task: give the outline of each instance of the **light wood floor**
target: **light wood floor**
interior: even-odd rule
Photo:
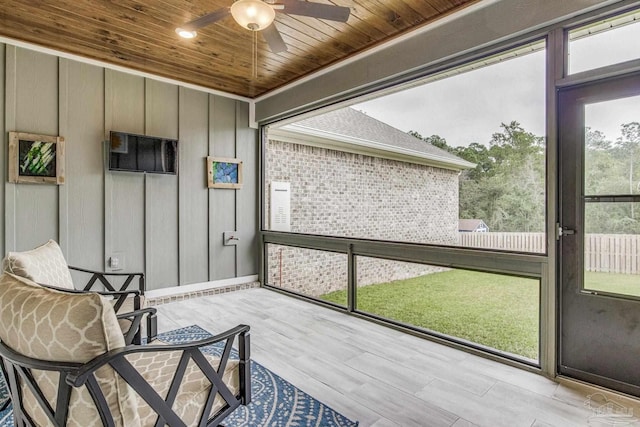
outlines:
[[[298,387],[351,419],[360,421],[360,427],[415,426],[536,426],[607,426],[632,424],[615,424],[611,417],[598,416],[594,408],[604,403],[605,399],[634,415],[633,419],[640,425],[640,401],[566,381],[559,384],[544,377],[396,331],[376,324],[264,289],[252,289],[182,301],[158,306],[160,332],[196,324],[215,334],[242,322],[251,326],[251,344],[252,358]],[[592,393],[602,393],[590,399]]]

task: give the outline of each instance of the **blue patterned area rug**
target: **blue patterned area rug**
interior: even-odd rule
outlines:
[[[252,402],[246,406],[241,406],[224,421],[225,427],[357,427],[358,423],[348,419],[294,386],[258,363],[252,360],[251,365],[252,391]],[[205,330],[196,325],[160,334],[158,338],[166,342],[175,344],[203,339],[212,336]],[[4,411],[0,412],[0,427],[13,427],[13,419],[10,407]],[[7,396],[7,391],[4,382],[0,377],[0,407]],[[220,347],[210,346],[203,350],[209,354],[218,354]],[[233,353],[231,357],[238,357]]]

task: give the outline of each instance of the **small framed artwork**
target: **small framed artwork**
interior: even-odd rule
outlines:
[[[215,188],[238,189],[242,188],[243,182],[243,162],[237,159],[212,157],[207,157],[208,188]]]
[[[59,185],[64,184],[64,170],[65,160],[64,137],[43,135],[19,132],[9,132],[9,162],[8,169],[9,181],[15,183],[42,183]]]

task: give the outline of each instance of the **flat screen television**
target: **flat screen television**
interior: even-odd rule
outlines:
[[[109,170],[169,174],[177,174],[178,166],[178,140],[134,134],[124,132],[110,131],[109,158]]]

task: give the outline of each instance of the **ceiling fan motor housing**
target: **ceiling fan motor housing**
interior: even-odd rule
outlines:
[[[176,32],[182,37],[191,38],[196,36],[196,30],[219,21],[231,14],[235,21],[244,28],[253,31],[261,31],[272,53],[278,53],[287,51],[286,45],[276,26],[272,25],[277,11],[292,15],[305,16],[313,18],[341,22],[347,22],[350,15],[350,7],[339,6],[303,0],[237,0],[229,7],[222,8],[185,23],[182,27],[176,28]]]

